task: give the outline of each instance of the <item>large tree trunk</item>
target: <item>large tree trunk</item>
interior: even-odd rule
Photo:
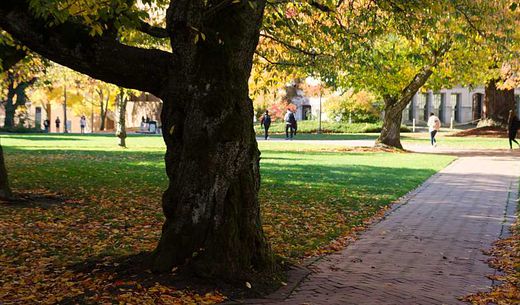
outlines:
[[[483,120],[479,121],[478,127],[489,126],[498,126],[507,127],[509,110],[514,110],[515,104],[514,89],[498,89],[497,84],[498,80],[491,80],[486,86],[485,91],[483,115]]]
[[[118,113],[118,120],[116,128],[116,135],[120,140],[119,146],[124,147],[126,147],[126,139],[127,135],[126,130],[126,111],[127,101],[125,97],[124,96],[122,89],[121,90],[118,100],[118,105],[117,109]]]
[[[161,114],[163,135],[167,148],[165,159],[169,185],[163,196],[163,208],[166,219],[160,241],[154,253],[153,265],[155,270],[169,272],[175,266],[186,265],[185,270],[192,270],[201,275],[232,280],[251,280],[257,272],[269,274],[277,269],[262,230],[258,197],[259,181],[259,153],[252,124],[253,118],[252,104],[248,96],[248,80],[261,25],[265,1],[171,0],[167,13],[167,34],[171,39],[172,53],[122,45],[110,31],[95,37],[88,36],[88,31],[74,31],[75,35],[70,35],[70,26],[79,27],[72,20],[55,27],[41,26],[47,24],[31,15],[29,6],[25,1],[3,0],[0,4],[0,26],[24,44],[48,58],[99,79],[125,87],[150,92],[162,98],[165,103]]]
[[[163,208],[166,218],[160,242],[155,251],[154,269],[158,271],[170,271],[172,267],[188,263],[190,269],[198,275],[236,280],[251,279],[256,272],[273,273],[275,265],[272,254],[263,233],[257,193],[260,185],[259,154],[252,124],[253,118],[253,107],[248,95],[248,80],[252,63],[252,58],[258,39],[264,3],[257,0],[255,9],[241,4],[227,9],[218,17],[211,17],[206,26],[221,37],[209,36],[195,45],[185,18],[188,13],[180,14],[185,1],[180,1],[170,7],[169,22],[174,25],[172,44],[174,54],[179,54],[177,65],[170,70],[170,80],[167,93],[163,96],[164,106],[161,114],[163,135],[167,148],[165,159],[167,173],[171,183],[163,196]],[[189,7],[198,15],[197,8]]]
[[[9,185],[8,178],[7,170],[5,166],[4,156],[2,147],[0,144],[0,199],[7,200],[8,200],[12,198],[12,193],[11,189]]]
[[[388,146],[395,147],[401,149],[403,148],[400,139],[400,129],[402,118],[402,113],[409,102],[397,103],[397,98],[387,97],[385,100],[385,108],[383,124],[382,129],[380,135],[376,141],[376,146]]]

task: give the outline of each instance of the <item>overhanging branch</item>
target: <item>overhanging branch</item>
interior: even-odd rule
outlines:
[[[49,59],[82,73],[87,74],[97,79],[124,87],[145,91],[160,95],[167,75],[167,70],[171,62],[172,54],[159,50],[138,48],[125,45],[117,41],[114,36],[110,34],[92,37],[83,25],[67,21],[60,25],[49,27],[44,21],[37,18],[32,15],[26,1],[12,0],[1,0],[0,5],[0,27],[24,45],[36,52]]]
[[[142,20],[139,20],[139,25],[137,29],[138,30],[153,37],[158,38],[169,38],[169,35],[166,29],[161,27],[153,26]]]

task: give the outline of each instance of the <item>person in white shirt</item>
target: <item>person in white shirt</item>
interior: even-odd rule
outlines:
[[[441,123],[439,118],[432,112],[431,114],[430,112],[430,116],[427,124],[429,128],[431,143],[432,146],[436,146],[437,144],[435,137],[441,126]]]
[[[83,114],[80,119],[80,122],[81,134],[84,134],[84,132],[86,124],[86,118]]]
[[[285,125],[286,136],[286,140],[292,140],[296,130],[295,125],[296,127],[296,120],[293,112],[289,109],[287,109],[287,113],[285,115],[284,119],[286,126]]]

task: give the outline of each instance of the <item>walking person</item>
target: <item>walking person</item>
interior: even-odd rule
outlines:
[[[262,116],[261,121],[261,125],[264,129],[265,133],[265,140],[268,140],[269,136],[268,133],[271,123],[271,118],[269,114],[268,110],[266,110],[264,115]]]
[[[45,119],[43,124],[44,126],[45,133],[49,133],[50,126],[50,122],[49,119]]]
[[[517,117],[513,110],[509,110],[508,123],[508,134],[510,149],[512,149],[512,142],[515,142],[520,148],[520,144],[516,141],[515,137],[516,139],[517,132],[520,126],[520,122]]]
[[[61,122],[59,117],[57,117],[55,121],[56,131],[58,134],[60,130],[60,124]]]
[[[294,128],[296,120],[293,112],[289,109],[287,109],[287,111],[284,117],[285,124],[286,140],[293,139],[294,133]]]
[[[431,113],[427,124],[429,128],[430,137],[431,141],[431,145],[435,147],[437,144],[435,137],[439,130],[440,130],[441,124],[440,120],[433,112]]]
[[[83,114],[80,119],[80,122],[81,134],[84,134],[84,132],[86,124],[86,118]]]

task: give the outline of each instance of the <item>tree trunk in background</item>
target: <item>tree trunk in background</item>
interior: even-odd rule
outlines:
[[[7,200],[11,199],[13,195],[9,185],[8,178],[7,170],[5,165],[3,149],[1,145],[0,146],[0,199]]]
[[[400,130],[402,118],[402,113],[406,106],[410,101],[402,103],[398,103],[397,98],[387,97],[385,99],[385,108],[383,124],[382,129],[380,135],[376,141],[376,146],[388,146],[395,147],[401,149],[403,148],[400,139]],[[404,107],[402,106],[404,103]]]
[[[67,124],[67,89],[65,85],[64,90],[64,94],[63,111],[63,116],[64,118],[63,123],[63,127],[64,133],[68,133]],[[58,130],[57,132],[59,132]]]
[[[501,90],[497,88],[497,84],[498,80],[491,80],[486,86],[485,91],[484,102],[483,119],[479,122],[478,127],[491,126],[496,126],[507,127],[509,110],[515,110],[515,104],[514,89]]]
[[[105,105],[103,98],[103,96],[101,96],[100,105],[100,131],[104,131],[105,129],[106,119],[107,111],[107,107]]]
[[[127,100],[124,96],[122,88],[119,96],[118,99],[117,111],[118,109],[118,120],[116,128],[116,135],[120,140],[119,146],[127,148],[126,147],[126,139],[127,135],[126,130],[126,112]]]
[[[205,26],[221,36],[226,45],[220,44],[218,37],[209,37],[195,45],[185,16],[198,16],[197,10],[181,0],[182,6],[172,8],[170,24],[175,24],[171,42],[174,54],[180,54],[176,64],[170,70],[169,85],[162,97],[164,104],[161,116],[163,136],[167,147],[165,161],[170,185],[163,195],[163,209],[166,219],[159,244],[155,251],[154,270],[168,272],[175,266],[188,264],[189,270],[201,276],[222,278],[237,281],[254,279],[258,273],[271,274],[276,270],[274,260],[263,232],[257,195],[260,186],[259,153],[253,127],[253,107],[248,95],[248,80],[252,64],[253,53],[257,44],[264,3],[257,0],[255,8],[245,5],[230,6],[221,14],[211,17]],[[192,8],[194,12],[175,13],[184,7]]]
[[[16,92],[14,86],[14,82],[11,77],[7,77],[8,81],[9,82],[7,92],[7,96],[5,101],[4,102],[5,115],[4,122],[4,128],[10,128],[14,127],[14,120],[16,108],[15,103],[15,96]]]

